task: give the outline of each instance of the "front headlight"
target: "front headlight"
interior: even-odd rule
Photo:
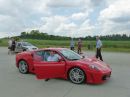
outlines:
[[[89,65],[90,70],[91,69],[95,69],[93,70],[99,71],[99,68],[97,66],[93,65]]]

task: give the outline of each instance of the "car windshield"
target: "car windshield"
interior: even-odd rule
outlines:
[[[23,42],[22,45],[25,46],[31,46],[33,45],[27,42]]]
[[[65,49],[64,49],[60,51],[63,56],[69,60],[78,60],[82,58],[80,55],[71,50]]]

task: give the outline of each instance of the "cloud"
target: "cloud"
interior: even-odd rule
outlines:
[[[44,23],[40,28],[40,30],[44,32],[48,32],[48,34],[55,34],[55,29],[57,29],[61,24],[66,22],[66,17],[62,16],[50,16],[52,17],[48,17],[44,18],[44,16],[42,19]]]
[[[106,4],[106,0],[91,0],[91,6],[96,7],[101,6],[101,4]]]
[[[74,0],[25,0],[0,0],[0,37],[15,35],[20,35],[20,32],[25,31],[29,31],[33,29],[36,29],[49,34],[58,35],[63,35],[67,36],[78,37],[90,35],[96,35],[100,34],[101,35],[114,34],[116,33],[121,34],[125,33],[126,34],[130,34],[130,29],[129,31],[130,23],[130,8],[129,3],[130,5],[130,0]]]
[[[84,18],[88,17],[88,13],[87,13],[79,12],[81,13],[76,13],[72,14],[71,18],[77,20],[86,19]]]
[[[77,7],[81,7],[85,1],[83,0],[74,0],[76,1],[70,0],[55,0],[57,1],[53,0],[51,0],[46,4],[50,7],[56,8],[63,7],[68,8]],[[88,1],[90,0],[85,0]]]
[[[43,0],[39,0],[39,2],[35,0],[27,0],[26,2],[22,0],[9,0],[7,1],[9,2],[5,2],[8,0],[5,1],[6,0],[0,0],[0,23],[1,21],[0,28],[0,32],[2,33],[6,33],[6,36],[9,35],[7,36],[16,35],[20,35],[20,31],[21,32],[27,29],[32,28],[38,28],[39,24],[40,17],[45,14],[45,15],[49,15],[49,11],[48,13],[47,8],[44,3],[45,1],[43,2]],[[5,35],[5,34],[1,34],[0,37],[4,37]],[[47,0],[46,1],[47,3]]]
[[[121,1],[118,0],[118,2],[116,2],[113,4],[112,4],[107,8],[103,10],[100,14],[100,18],[105,19],[114,20],[118,20],[116,19],[123,21],[121,20],[125,20],[125,22],[128,18],[129,20],[130,13],[130,9],[129,11],[130,7],[129,5],[130,1],[130,0],[124,0],[126,1],[119,0]]]
[[[87,20],[82,23],[80,24],[82,25],[76,24],[77,23],[71,21],[70,18],[71,17],[59,16],[52,16],[54,17],[49,17],[43,18],[44,23],[45,24],[40,27],[40,31],[47,32],[49,33],[47,34],[51,34],[65,36],[63,35],[68,36],[75,37],[79,36],[78,37],[89,35],[92,34],[90,35],[94,34],[92,32],[94,28],[91,24],[90,26],[90,20]],[[49,28],[51,29],[48,29]]]
[[[130,35],[130,28],[129,30],[130,22],[130,8],[129,3],[130,5],[130,0],[117,0],[117,2],[115,2],[109,5],[108,8],[106,8],[100,12],[100,15],[98,21],[99,19],[99,24],[101,28],[101,31],[105,33],[104,34],[128,34]]]

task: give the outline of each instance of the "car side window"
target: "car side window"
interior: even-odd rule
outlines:
[[[20,47],[21,47],[21,43],[18,43],[17,46]]]
[[[50,56],[50,54],[48,50],[46,51],[42,50],[44,51],[39,51],[35,52],[34,57],[35,61],[47,61],[48,56]]]
[[[58,62],[58,60],[62,57],[57,53],[55,52],[54,56],[51,56],[51,51],[47,50],[43,50],[45,51],[39,51],[35,52],[34,57],[35,62],[36,61],[40,61],[51,62]]]
[[[37,61],[43,61],[44,60],[43,55],[44,57],[44,51],[36,51],[34,54],[34,60]]]
[[[38,51],[37,50],[36,55],[41,56],[43,56],[44,52],[45,51]]]
[[[48,61],[47,60],[50,55],[50,51],[44,51],[44,56],[43,57],[44,61]]]
[[[49,55],[46,60],[48,62],[58,62],[59,60],[60,58],[61,60],[61,57],[57,52],[53,51],[49,51]]]

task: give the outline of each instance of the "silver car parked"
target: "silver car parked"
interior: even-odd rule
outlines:
[[[15,52],[30,51],[34,50],[38,49],[38,48],[30,43],[26,42],[17,42],[16,45]]]

